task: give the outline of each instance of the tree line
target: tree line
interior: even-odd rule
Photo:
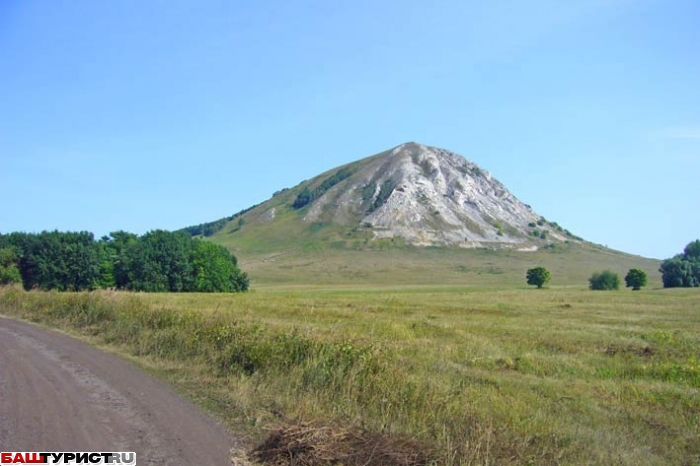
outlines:
[[[180,232],[184,232],[191,236],[200,236],[209,237],[221,230],[234,219],[239,218],[238,227],[242,226],[243,219],[242,215],[257,207],[257,206],[261,204],[257,204],[240,211],[230,216],[219,219],[214,221],[186,227],[177,231]]]
[[[248,276],[239,269],[236,257],[223,246],[192,237],[185,233],[156,230],[140,236],[122,231],[114,232],[97,240],[91,232],[66,232],[18,233],[0,234],[0,284],[21,283],[25,289],[79,291],[106,288],[154,292],[230,292],[247,291],[249,284]]]

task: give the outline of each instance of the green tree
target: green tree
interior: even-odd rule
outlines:
[[[0,248],[0,285],[21,284],[22,280],[18,265],[18,258],[14,248]]]
[[[116,288],[115,267],[115,263],[116,255],[111,245],[112,238],[108,236],[104,236],[98,241],[99,253],[99,277],[98,282],[100,288]]]
[[[129,289],[131,264],[130,259],[132,255],[130,250],[138,243],[138,236],[134,234],[123,231],[116,231],[107,236],[103,237],[100,241],[102,248],[101,281],[104,287],[109,287],[114,286],[119,289]],[[110,285],[113,281],[114,285]]]
[[[128,277],[126,288],[137,291],[160,292],[173,291],[171,292],[189,291],[193,289],[193,279],[192,266],[189,258],[193,239],[185,233],[174,233],[162,230],[147,232],[125,250],[122,258]]]
[[[96,241],[90,232],[43,232],[39,234],[15,233],[0,236],[0,284],[21,282],[26,289],[87,290],[113,287],[138,291],[164,292],[169,291],[220,291],[225,292],[246,291],[249,286],[248,276],[238,268],[237,260],[226,248],[201,240],[195,240],[185,232],[170,232],[159,230],[140,236],[121,231],[115,232]]]
[[[545,268],[540,266],[534,268],[528,269],[526,273],[527,284],[535,286],[540,290],[551,278],[551,273]]]
[[[663,261],[659,270],[662,275],[662,280],[664,288],[681,287],[695,287],[700,286],[700,264],[685,260],[680,255],[676,257]]]
[[[73,290],[77,291],[93,289],[98,286],[99,270],[99,249],[92,234],[88,232],[45,232],[38,234],[12,233],[3,239],[3,243],[12,247],[19,251],[19,260],[18,265],[24,287],[28,289],[37,288],[46,290],[55,289],[60,291]]]
[[[663,284],[665,288],[674,287],[696,287],[700,286],[700,239],[690,243],[684,248],[684,252],[662,262],[659,271],[661,272]]]
[[[700,261],[700,240],[696,240],[688,244],[684,249],[684,253],[683,255],[684,259],[693,262]]]
[[[206,241],[194,240],[190,258],[192,265],[194,291],[203,292],[223,292],[246,291],[248,287],[247,276],[238,269],[236,258],[225,247]]]
[[[589,288],[592,290],[618,290],[620,286],[620,281],[619,276],[615,273],[609,270],[605,270],[601,272],[595,272],[589,279]]]
[[[641,286],[642,287],[647,285],[647,274],[643,270],[635,268],[636,269],[630,269],[625,277],[626,287],[632,287],[633,291],[641,290]]]

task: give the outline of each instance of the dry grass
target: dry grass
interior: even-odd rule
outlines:
[[[126,293],[27,293],[17,290],[0,290],[0,312],[71,329],[124,353],[164,376],[248,436],[248,452],[265,443],[270,451],[307,453],[320,445],[337,445],[331,453],[348,454],[357,445],[397,452],[407,445],[429,445],[422,460],[448,465],[700,465],[700,296],[697,289],[596,292],[571,287],[540,290],[511,288],[499,290],[450,286],[400,287],[315,289],[286,287],[261,289],[245,295],[137,295]],[[329,459],[329,464],[352,464],[350,459]],[[328,460],[330,447],[317,447]],[[237,464],[245,464],[239,451]]]
[[[640,268],[648,272],[650,288],[661,287],[659,269],[660,261],[633,256],[590,244],[558,243],[554,249],[525,253],[516,251],[449,248],[423,248],[403,246],[390,240],[380,240],[368,243],[357,249],[343,245],[342,240],[336,247],[332,243],[310,239],[304,243],[294,242],[261,252],[251,252],[246,246],[235,243],[232,237],[217,237],[212,238],[235,251],[242,267],[251,277],[253,288],[288,286],[295,290],[301,285],[312,287],[367,287],[426,286],[447,285],[502,289],[523,286],[525,282],[525,271],[534,265],[543,265],[552,272],[551,286],[588,286],[588,279],[594,271],[609,269],[624,277],[630,268]]]
[[[349,428],[342,426],[329,426],[316,423],[298,423],[274,428],[264,442],[253,449],[250,455],[253,459],[270,466],[286,466],[290,465],[309,466],[324,466],[341,464],[348,466],[425,466],[434,461],[434,455],[428,445],[421,444],[412,439],[371,432],[357,428]]]

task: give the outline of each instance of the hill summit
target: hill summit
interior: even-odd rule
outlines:
[[[555,223],[548,222],[519,200],[488,172],[457,154],[447,150],[410,142],[389,150],[328,171],[294,187],[276,192],[268,201],[228,218],[186,229],[193,234],[231,235],[224,241],[238,249],[274,250],[281,243],[325,239],[350,245],[359,241],[365,244],[389,240],[416,246],[454,246],[466,248],[503,248],[523,250],[535,250],[550,243],[578,239]]]
[[[529,206],[522,203],[488,172],[454,152],[415,143],[406,143],[372,158],[361,161],[349,177],[338,183],[313,200],[304,216],[306,222],[320,222],[329,215],[332,222],[349,226],[358,226],[370,229],[375,238],[401,238],[410,244],[422,246],[436,245],[470,247],[528,245],[532,248],[533,228],[541,218]],[[556,230],[548,233],[551,240],[566,240],[565,236]],[[348,172],[353,171],[351,167],[344,167]]]

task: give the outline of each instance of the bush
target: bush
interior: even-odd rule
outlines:
[[[620,286],[620,281],[619,276],[615,273],[609,270],[605,270],[601,272],[596,272],[590,277],[589,282],[589,288],[592,290],[618,290]]]
[[[551,278],[551,273],[545,268],[540,266],[530,269],[528,269],[526,274],[527,284],[530,285],[537,286],[538,289],[541,289],[545,283],[547,283]]]
[[[643,270],[639,269],[630,269],[625,277],[626,287],[632,287],[634,291],[640,290],[642,286],[646,286],[647,282],[647,274]]]

